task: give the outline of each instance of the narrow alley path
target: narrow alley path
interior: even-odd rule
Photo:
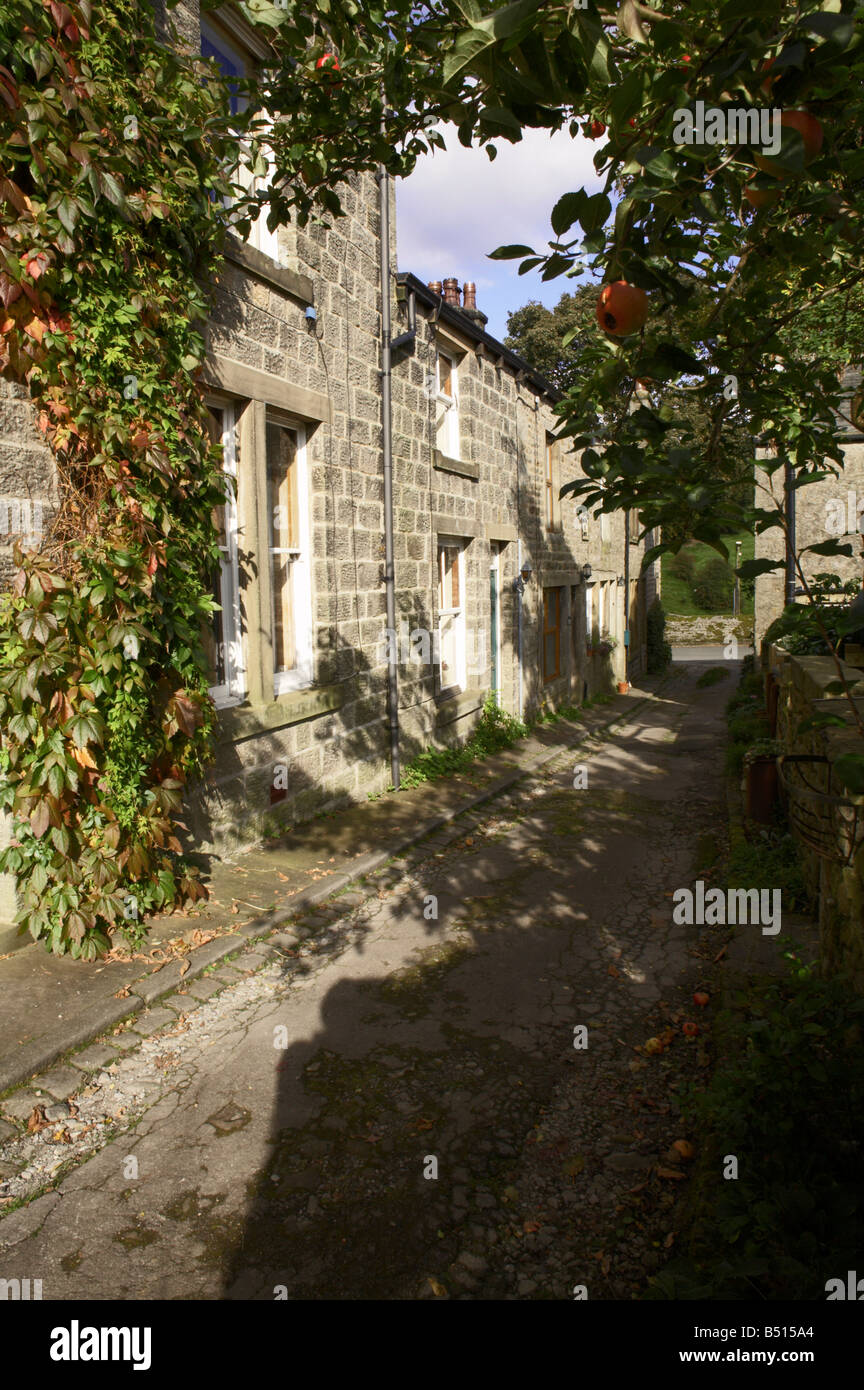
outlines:
[[[658,697],[602,738],[562,754],[511,789],[306,919],[318,928],[303,946],[233,985],[94,1079],[126,1105],[113,1140],[48,1192],[0,1220],[2,1275],[42,1278],[45,1299],[158,1298],[373,1298],[570,1298],[580,1284],[591,1298],[631,1299],[672,1250],[685,1175],[670,1144],[684,1135],[671,1087],[705,1074],[704,1032],[689,1041],[677,1025],[693,1013],[691,993],[711,979],[711,929],[673,925],[671,893],[689,882],[725,823],[722,714],[738,672],[729,662],[729,680],[700,689],[701,664],[679,669]],[[646,1056],[643,1044],[668,1027],[676,1038],[661,1056]]]

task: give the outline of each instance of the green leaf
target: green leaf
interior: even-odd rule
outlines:
[[[510,129],[518,133],[521,139],[523,129],[522,124],[511,112],[502,107],[483,107],[479,113],[480,121]]]
[[[241,11],[252,24],[261,24],[269,28],[276,29],[280,28],[286,19],[285,11],[277,7],[268,0],[241,0],[239,7]],[[322,11],[327,7],[319,3],[318,8]]]
[[[453,47],[445,58],[442,71],[442,78],[445,86],[449,85],[455,77],[473,64],[486,50],[505,39],[511,39],[530,28],[531,22],[542,7],[540,0],[515,0],[515,2],[495,11],[459,34]]]
[[[60,200],[56,209],[58,217],[64,229],[71,235],[74,231],[78,218],[79,209],[76,202],[65,194]]]
[[[100,169],[97,174],[99,185],[103,194],[108,198],[110,202],[119,208],[126,207],[125,195],[121,186],[112,174]]]
[[[580,216],[588,200],[584,189],[564,194],[554,206],[551,216],[551,223],[553,230],[559,237],[571,227],[574,222],[581,220]]]
[[[833,761],[832,767],[846,787],[856,795],[864,795],[864,755],[852,753],[844,753],[836,757]]]
[[[591,233],[604,226],[611,212],[611,201],[605,193],[600,192],[587,198],[585,205],[579,216],[579,220],[586,233]]]
[[[533,248],[523,245],[514,244],[512,245],[502,246],[489,253],[487,258],[496,260],[513,259],[524,256],[534,256]]]

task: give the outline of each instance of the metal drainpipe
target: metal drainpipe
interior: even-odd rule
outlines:
[[[382,164],[378,170],[381,251],[380,270],[382,305],[381,321],[382,341],[382,434],[384,485],[384,519],[386,614],[388,631],[391,639],[388,643],[388,713],[390,740],[391,777],[394,788],[399,789],[400,782],[398,691],[398,662],[396,625],[393,502],[392,417],[391,396],[392,355],[391,351],[390,240],[389,177]],[[382,133],[386,123],[382,115]]]
[[[795,562],[796,530],[796,494],[793,485],[793,472],[791,462],[787,459],[784,465],[785,501],[787,525],[786,552],[786,604],[795,602],[797,584]]]
[[[517,642],[518,664],[518,717],[521,722],[523,715],[523,614],[522,610],[523,596],[521,589],[517,589]],[[522,546],[521,537],[517,541],[517,578],[521,578],[522,558]]]
[[[625,535],[624,568],[624,635],[625,665],[624,678],[629,684],[630,656],[630,632],[629,628],[630,610],[629,594],[630,576],[630,512],[628,508],[624,513]]]

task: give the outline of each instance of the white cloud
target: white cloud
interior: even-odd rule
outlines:
[[[500,337],[506,332],[505,313],[532,298],[553,304],[573,283],[560,278],[545,285],[535,272],[519,278],[517,262],[488,261],[488,253],[499,245],[518,242],[544,251],[553,235],[548,217],[561,194],[583,187],[591,193],[601,188],[604,181],[594,172],[593,157],[598,144],[567,134],[528,130],[519,144],[497,143],[498,157],[492,162],[482,148],[462,148],[453,126],[443,129],[448,148],[420,159],[413,175],[397,184],[398,266],[426,282],[454,276],[461,282],[474,279],[478,287],[478,305],[490,316],[489,331]]]

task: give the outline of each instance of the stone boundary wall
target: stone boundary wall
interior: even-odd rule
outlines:
[[[845,695],[826,695],[826,687],[838,678],[837,667],[830,657],[791,655],[778,645],[764,644],[762,656],[767,686],[777,683],[777,737],[787,753],[825,757],[824,768],[813,767],[810,779],[824,790],[829,790],[850,803],[845,807],[835,808],[829,819],[826,808],[821,808],[826,843],[834,848],[837,857],[824,857],[799,838],[806,880],[818,897],[822,961],[829,971],[849,970],[859,990],[864,994],[864,797],[851,793],[834,766],[840,753],[864,752],[864,745]],[[843,717],[846,726],[799,732],[800,723],[809,715],[823,711]],[[864,717],[864,670],[841,662],[844,677],[852,686],[856,705]],[[839,856],[848,845],[855,848],[849,865],[840,862]],[[817,802],[805,798],[802,804],[812,810],[820,809]],[[857,832],[851,834],[857,816]]]
[[[749,648],[752,638],[754,620],[751,614],[737,617],[723,615],[691,617],[667,613],[665,634],[668,641],[674,644],[724,644],[733,636],[739,643],[744,641]]]

